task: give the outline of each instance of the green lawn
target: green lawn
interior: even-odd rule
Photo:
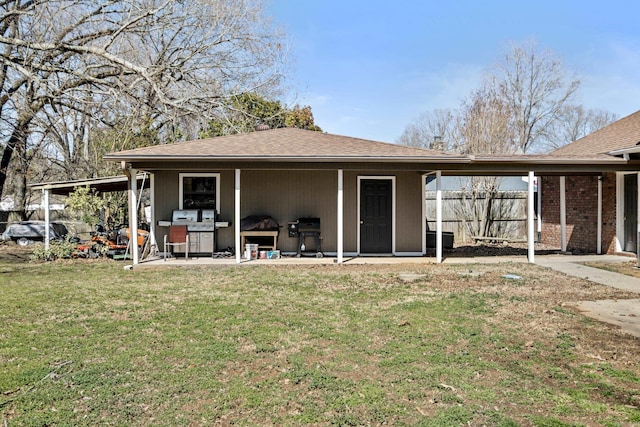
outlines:
[[[0,263],[0,404],[3,426],[88,425],[389,425],[462,426],[473,425],[532,426],[595,425],[618,426],[640,424],[640,341],[562,307],[564,301],[601,297],[627,297],[625,293],[573,279],[527,264],[464,267],[446,266],[329,266],[169,268],[124,270],[121,262]],[[401,273],[425,274],[414,280],[403,280]],[[522,281],[502,278],[505,273],[520,274]]]

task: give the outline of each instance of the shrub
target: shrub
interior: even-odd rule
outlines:
[[[37,244],[34,249],[32,256],[31,255],[32,260],[52,260],[70,258],[73,256],[77,249],[77,242],[73,242],[66,238],[64,241],[54,241],[50,242],[49,248],[47,251],[44,244]]]

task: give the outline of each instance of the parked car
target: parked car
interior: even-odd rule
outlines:
[[[45,221],[21,221],[23,222],[13,223],[9,225],[2,235],[2,240],[12,240],[21,246],[25,246],[36,241],[44,241],[45,233]],[[68,230],[64,224],[60,222],[51,222],[49,229],[49,240],[62,240],[68,235]]]

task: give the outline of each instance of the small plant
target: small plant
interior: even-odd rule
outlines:
[[[49,249],[45,249],[45,244],[37,244],[34,249],[31,259],[34,260],[51,260],[71,258],[77,250],[77,243],[71,242],[68,238],[63,241],[54,241],[50,242]]]

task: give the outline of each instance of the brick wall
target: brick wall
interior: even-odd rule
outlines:
[[[567,176],[565,180],[566,202],[567,251],[577,253],[595,253],[597,249],[597,200],[598,176]],[[560,177],[545,176],[541,178],[542,200],[542,243],[560,248],[561,244],[560,221]],[[616,215],[616,177],[614,173],[608,173],[603,176],[602,189],[603,197],[602,220],[602,252],[613,253],[615,249]]]

